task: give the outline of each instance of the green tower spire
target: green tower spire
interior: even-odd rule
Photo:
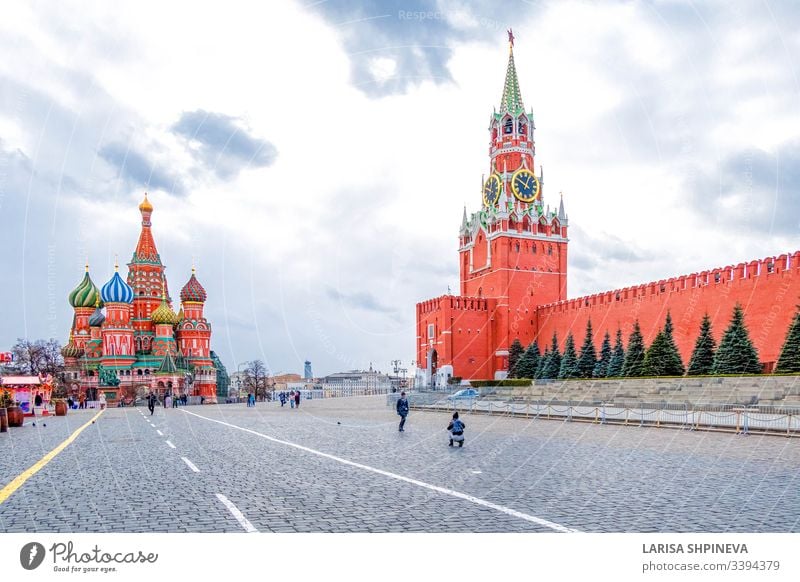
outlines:
[[[521,95],[515,65],[513,51],[514,37],[512,31],[508,30],[509,40],[509,58],[500,108],[500,113],[509,113],[514,116],[521,114],[524,110],[524,106]]]

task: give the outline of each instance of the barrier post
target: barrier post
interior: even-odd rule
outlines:
[[[746,411],[742,413],[743,419],[743,435],[745,436],[749,436],[748,429],[748,422],[749,418]]]
[[[598,413],[599,415],[598,407],[595,407],[595,417],[593,423],[596,424],[598,423]]]
[[[606,411],[605,404],[603,404],[602,407],[601,424],[605,425],[606,423]]]
[[[738,410],[735,411],[736,417],[736,434],[740,434],[740,418],[741,412]]]
[[[792,414],[788,412],[787,419],[787,437],[791,436],[790,435],[792,420]]]
[[[629,415],[629,409],[627,406],[625,409],[625,418],[624,425],[626,426],[628,425]]]
[[[641,407],[641,412],[640,425],[638,426],[642,427],[644,424],[644,412],[643,403],[640,403]]]
[[[572,406],[570,405],[569,404],[568,409],[567,422],[571,422],[572,420]]]

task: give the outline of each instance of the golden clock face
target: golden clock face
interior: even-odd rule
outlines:
[[[496,174],[491,174],[484,184],[483,191],[483,197],[485,205],[488,207],[494,206],[498,200],[503,186],[500,177]]]
[[[540,183],[534,174],[529,170],[523,168],[518,170],[512,175],[511,182],[511,189],[516,198],[525,203],[530,203],[538,199],[540,195]]]

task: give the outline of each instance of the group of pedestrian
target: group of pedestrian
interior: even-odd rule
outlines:
[[[448,447],[453,447],[454,443],[458,443],[459,448],[464,446],[464,431],[466,427],[465,423],[460,420],[458,411],[453,413],[452,418],[446,429],[450,435]],[[399,432],[404,432],[404,428],[409,412],[409,403],[405,392],[402,392],[396,404],[396,409],[397,413],[401,418],[399,425]]]
[[[286,392],[280,392],[278,396],[282,408],[286,404],[287,400],[290,404],[291,408],[299,408],[301,399],[301,392],[293,390],[287,394]]]

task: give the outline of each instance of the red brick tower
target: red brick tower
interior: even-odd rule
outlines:
[[[216,402],[216,372],[210,354],[210,344],[211,328],[203,312],[207,295],[205,290],[196,278],[195,269],[192,267],[192,274],[189,280],[182,289],[180,295],[182,303],[183,318],[179,323],[177,329],[177,339],[180,352],[194,368],[194,374],[192,390],[193,395],[205,397],[205,402],[210,403]]]
[[[509,345],[516,337],[526,344],[534,339],[536,306],[566,299],[567,251],[567,219],[561,199],[557,210],[545,205],[543,195],[543,170],[536,177],[534,160],[535,150],[533,112],[526,113],[520,91],[513,54],[513,37],[509,32],[509,57],[500,107],[490,117],[489,168],[481,183],[481,209],[468,217],[465,207],[459,235],[460,297],[448,296],[417,304],[417,360],[426,384],[438,373],[448,375],[452,373],[467,378],[505,377]]]
[[[134,293],[132,322],[135,338],[135,348],[137,353],[150,353],[155,334],[155,326],[151,318],[153,312],[160,306],[163,295],[170,301],[165,275],[165,268],[160,259],[151,230],[151,218],[153,207],[146,195],[139,207],[142,217],[140,237],[130,263],[127,281]]]

